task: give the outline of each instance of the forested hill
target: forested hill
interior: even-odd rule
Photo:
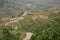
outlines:
[[[48,11],[38,10],[37,9],[25,12],[23,12],[24,15],[16,17],[11,18],[5,17],[1,19],[0,24],[0,29],[1,27],[0,32],[0,38],[1,36],[0,40],[16,40],[14,39],[18,40],[21,40],[25,38],[27,36],[28,39],[32,32],[33,34],[30,40],[60,40],[60,35],[59,37],[60,33],[60,30],[59,32],[60,28],[60,7],[55,7],[53,8],[48,9]],[[9,35],[6,35],[7,34]],[[26,34],[27,34],[27,35],[26,36]],[[58,37],[58,38],[57,39],[57,37]]]

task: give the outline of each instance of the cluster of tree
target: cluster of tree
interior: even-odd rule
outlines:
[[[0,40],[22,40],[20,34],[20,30],[19,29],[15,30],[11,27],[9,26],[8,26],[4,28],[2,27],[0,27]]]
[[[51,13],[53,12],[50,13],[49,11],[48,17],[49,17],[46,21],[46,19],[39,18],[34,21],[33,21],[30,23],[26,24],[26,22],[24,22],[24,20],[20,22],[21,26],[22,29],[29,32],[33,32],[34,33],[32,37],[31,36],[31,40],[60,40],[60,30],[59,32],[60,28],[60,12],[54,13],[55,12]],[[26,20],[28,20],[27,18]],[[31,20],[32,20],[32,19],[31,18]]]
[[[52,18],[54,19],[48,19],[48,21],[45,21],[47,22],[42,25],[36,28],[33,35],[30,40],[60,40],[60,30],[59,32],[60,28],[60,16],[56,15],[58,16],[56,18],[56,16]],[[54,14],[53,13],[53,15],[54,15]]]

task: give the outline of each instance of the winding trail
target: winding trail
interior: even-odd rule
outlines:
[[[20,16],[22,17],[17,17],[10,19],[10,21],[4,24],[7,25],[11,23],[15,23],[13,22],[17,23],[25,18],[23,17],[27,15],[27,12],[25,12]],[[29,32],[26,32],[26,37],[22,40],[30,40],[31,36],[32,38],[33,33]],[[46,16],[39,16],[44,18]],[[46,18],[48,18],[47,16]]]
[[[19,21],[24,19],[24,16],[28,15],[27,14],[27,12],[25,12],[20,16],[22,17],[17,17],[10,19],[10,21],[4,24],[7,25],[8,25],[8,24],[16,22],[16,23],[19,22]]]
[[[27,12],[24,12],[26,13],[22,13],[24,14],[20,16],[22,17],[17,17],[10,19],[10,21],[4,24],[7,25],[11,23],[15,23],[14,22],[16,23],[19,22],[19,21],[24,19],[24,16],[28,15],[27,14]],[[33,34],[34,33],[28,32],[26,32],[26,37],[22,40],[30,40],[30,39]]]
[[[10,19],[10,21],[4,24],[7,25],[11,23],[15,23],[14,22],[16,23],[24,19],[24,17],[18,17]]]
[[[34,33],[29,32],[26,32],[26,37],[22,40],[30,40],[30,39],[33,34]]]

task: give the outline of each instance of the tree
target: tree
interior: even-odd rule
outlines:
[[[5,28],[3,28],[3,35],[2,33],[3,37],[1,38],[0,39],[1,40],[22,40],[20,34],[19,30],[15,30],[13,29],[9,26]]]
[[[60,28],[60,20],[59,22],[60,18],[56,18],[52,20],[50,18],[47,22],[46,20],[46,23],[45,23],[39,27],[36,28],[34,33],[32,37],[31,36],[31,40],[60,40],[60,30],[59,32]]]

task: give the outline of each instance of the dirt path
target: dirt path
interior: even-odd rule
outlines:
[[[17,17],[10,19],[10,21],[6,23],[4,24],[7,25],[14,22],[19,22],[19,21],[24,19],[24,16],[28,15],[27,14],[27,12],[24,13],[20,16],[22,17]]]
[[[25,12],[21,17],[17,17],[10,19],[10,21],[4,24],[7,25],[11,23],[18,22],[19,22],[19,21],[24,19],[24,16],[28,15],[26,13],[28,12]],[[33,34],[34,33],[28,32],[27,31],[26,36],[23,40],[30,40],[30,39]]]
[[[30,39],[33,34],[34,33],[28,32],[27,31],[26,36],[23,40],[30,40]]]
[[[4,24],[7,25],[8,25],[8,24],[16,22],[16,23],[19,22],[19,21],[24,19],[24,17],[18,17],[10,19],[10,21]]]

